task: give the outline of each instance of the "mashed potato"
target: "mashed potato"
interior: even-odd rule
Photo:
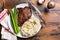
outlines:
[[[39,30],[39,28],[41,28],[40,20],[36,17],[34,16],[32,16],[29,20],[24,23],[21,28],[21,33],[23,37],[30,37],[36,34]]]

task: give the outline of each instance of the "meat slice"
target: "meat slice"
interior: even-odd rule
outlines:
[[[29,7],[24,7],[26,8],[18,8],[19,13],[18,16],[18,23],[19,25],[23,25],[23,23],[29,19],[30,19],[31,15],[32,15],[31,11]]]

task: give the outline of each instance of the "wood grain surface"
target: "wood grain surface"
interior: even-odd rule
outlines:
[[[37,5],[37,0],[29,0],[41,11],[41,15],[45,22],[46,23],[37,34],[38,35],[36,35],[33,37],[25,39],[21,38],[17,38],[17,40],[60,40],[60,0],[45,0],[45,3],[42,5]],[[12,8],[16,5],[22,2],[27,2],[27,0],[11,0],[7,1],[9,0],[4,0],[5,8]],[[45,12],[44,9],[49,1],[54,1],[55,3],[56,4],[54,9],[50,9],[48,13]],[[1,30],[1,25],[0,28]]]

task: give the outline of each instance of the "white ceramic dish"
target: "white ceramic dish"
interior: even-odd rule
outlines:
[[[23,37],[21,33],[20,33],[15,36],[22,38],[27,38],[31,37],[35,35],[39,32],[41,28],[41,24],[40,24],[37,30],[37,31],[38,32],[33,35],[28,37]],[[22,3],[18,5],[17,4],[16,8],[24,8],[25,6],[29,6],[28,3]],[[39,20],[41,20],[34,14],[33,13],[35,12],[32,12],[32,16],[33,16]]]

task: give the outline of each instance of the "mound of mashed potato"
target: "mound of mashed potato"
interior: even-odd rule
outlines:
[[[21,29],[21,33],[23,37],[30,37],[36,34],[39,30],[39,28],[41,28],[40,20],[36,17],[35,16],[31,16],[31,18],[22,25]]]

